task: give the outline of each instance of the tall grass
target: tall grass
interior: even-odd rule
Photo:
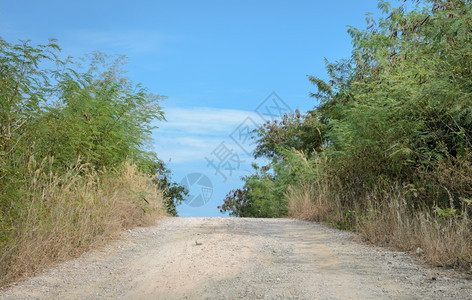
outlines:
[[[95,172],[85,164],[78,164],[60,176],[52,172],[53,158],[38,162],[31,157],[28,164],[25,198],[20,201],[22,206],[15,221],[7,226],[1,227],[3,237],[0,241],[0,286],[33,274],[51,264],[76,256],[113,237],[123,229],[150,224],[157,218],[164,215],[162,194],[151,181],[150,177],[139,172],[133,163],[125,162],[118,169]]]
[[[289,188],[287,195],[289,202],[289,216],[305,220],[313,220],[323,222],[341,229],[353,230],[362,234],[367,241],[378,244],[387,245],[397,250],[408,251],[419,255],[432,265],[459,268],[470,271],[472,270],[472,224],[469,214],[468,202],[464,202],[462,208],[453,212],[437,208],[413,206],[407,199],[408,190],[399,185],[391,185],[389,189],[384,188],[370,191],[365,193],[363,199],[350,198],[351,202],[345,200],[348,192],[327,182],[317,181]],[[423,250],[417,252],[418,247]]]

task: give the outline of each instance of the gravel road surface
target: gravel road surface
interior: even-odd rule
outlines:
[[[455,271],[428,267],[406,254],[354,242],[355,234],[328,228],[320,224],[287,219],[203,218],[167,218],[157,222],[155,226],[125,231],[120,239],[101,249],[90,252],[77,259],[61,264],[34,277],[0,292],[0,299],[472,299],[472,279]]]

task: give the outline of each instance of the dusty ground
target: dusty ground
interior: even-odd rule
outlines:
[[[169,218],[159,221],[156,226],[132,230],[124,233],[122,239],[103,249],[88,253],[80,258],[60,265],[36,277],[0,292],[0,299],[419,299],[472,299],[472,280],[450,270],[427,268],[405,254],[359,244],[352,241],[352,234],[331,229],[318,224],[287,219],[186,218]]]

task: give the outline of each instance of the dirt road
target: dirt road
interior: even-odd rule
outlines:
[[[102,249],[88,253],[80,258],[60,265],[36,277],[0,292],[0,299],[420,299],[472,299],[472,280],[451,271],[427,268],[405,254],[352,242],[352,234],[328,228],[318,224],[287,219],[186,218],[168,218],[158,222],[156,226],[131,230],[124,233],[122,239]]]

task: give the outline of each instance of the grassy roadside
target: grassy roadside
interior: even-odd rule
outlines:
[[[29,161],[30,179],[26,189],[28,193],[25,197],[24,206],[14,222],[3,222],[0,228],[2,235],[0,242],[0,287],[32,275],[52,264],[76,257],[94,247],[102,245],[124,229],[152,224],[156,219],[165,215],[162,192],[151,181],[151,177],[138,171],[137,165],[125,161],[118,169],[95,172],[85,164],[80,164],[59,176],[47,171],[53,162],[51,159],[38,162],[33,160]]]
[[[434,209],[426,207],[414,207],[409,203],[405,188],[398,185],[393,186],[389,189],[375,190],[365,194],[363,205],[346,204],[342,188],[318,182],[313,184],[306,184],[290,188],[287,193],[289,201],[289,216],[298,219],[322,222],[340,229],[359,232],[369,242],[381,245],[386,245],[394,249],[412,253],[422,258],[427,262],[435,266],[450,267],[468,271],[472,270],[472,223],[469,217],[469,205],[466,201],[461,208],[451,208],[447,210]],[[353,201],[349,203],[357,203]]]

